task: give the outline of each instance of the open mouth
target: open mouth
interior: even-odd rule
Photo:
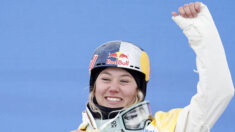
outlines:
[[[120,102],[122,99],[118,97],[105,97],[106,100],[113,102]]]

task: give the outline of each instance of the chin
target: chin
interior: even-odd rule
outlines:
[[[107,104],[109,105],[105,105],[106,107],[111,108],[115,108],[126,107],[123,105],[113,105]]]

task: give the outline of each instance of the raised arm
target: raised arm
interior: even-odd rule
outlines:
[[[192,12],[191,16],[185,12],[183,16],[181,8],[179,9],[180,15],[175,12],[172,13],[173,19],[182,30],[188,39],[190,45],[196,54],[196,60],[197,70],[199,74],[199,81],[197,87],[197,94],[193,96],[189,105],[183,109],[179,116],[176,127],[175,132],[206,132],[210,130],[210,129],[222,113],[227,106],[231,99],[234,94],[234,88],[231,77],[230,72],[228,67],[224,50],[221,40],[208,8],[203,4],[199,2],[200,8],[196,10],[195,17]],[[186,5],[190,10],[190,4]],[[198,7],[194,5],[195,8],[199,8]]]

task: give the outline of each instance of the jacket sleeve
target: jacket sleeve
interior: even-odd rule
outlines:
[[[224,50],[221,40],[215,25],[208,9],[205,5],[201,3],[201,10],[196,18],[185,18],[178,16],[172,18],[176,23],[183,31],[183,32],[188,39],[190,45],[196,55],[196,59],[197,71],[199,74],[199,81],[197,87],[197,93],[193,96],[189,105],[183,109],[178,118],[175,130],[175,132],[208,132],[213,125],[225,109],[230,101],[234,94],[234,89]]]

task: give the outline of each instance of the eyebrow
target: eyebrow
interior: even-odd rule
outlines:
[[[100,74],[105,74],[112,75],[108,72],[105,71]]]
[[[100,74],[106,74],[112,76],[112,74],[108,72],[105,71]],[[121,75],[121,77],[126,77],[124,76],[130,77],[132,77],[128,74],[125,74]]]

